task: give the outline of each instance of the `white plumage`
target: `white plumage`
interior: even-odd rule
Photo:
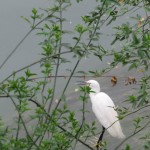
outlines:
[[[94,80],[90,80],[86,82],[90,87],[92,92],[90,93],[90,97],[92,104],[92,108],[94,113],[99,121],[106,130],[107,128],[107,130],[111,136],[119,138],[125,138],[125,136],[122,131],[121,126],[119,122],[117,117],[118,115],[115,109],[114,110],[115,106],[113,102],[109,96],[105,93],[104,92],[100,92],[100,86],[98,82]]]

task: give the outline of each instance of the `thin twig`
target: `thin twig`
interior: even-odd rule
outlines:
[[[55,13],[55,10],[54,12],[47,16],[36,24],[35,23],[34,27],[31,27],[33,28],[29,31],[27,33],[16,46],[12,51],[6,58],[0,66],[0,71],[2,68],[8,60],[15,52],[24,41],[36,27],[44,21]]]
[[[34,102],[32,103],[36,104],[36,106],[42,109],[48,117],[50,120],[51,118],[50,114],[48,114],[44,108],[37,102],[32,99],[29,99],[29,101]],[[77,137],[68,131],[64,128],[58,124],[57,125],[59,129],[60,129],[71,136],[72,137],[76,139],[77,139]],[[90,146],[80,139],[78,139],[79,142],[88,148],[92,150],[94,149],[91,147]]]
[[[39,63],[43,61],[45,61],[45,59],[46,59],[50,58],[48,59],[58,56],[56,55],[68,54],[66,53],[71,53],[71,51],[66,51],[64,52],[63,52],[59,54],[54,54],[51,56],[47,58],[43,58],[32,63],[16,71],[15,71],[5,78],[0,84],[2,84],[15,74],[20,72],[30,67]]]
[[[71,74],[64,89],[62,93],[61,97],[58,102],[53,112],[53,114],[58,107],[61,101],[61,99],[64,95],[65,92],[72,77],[80,61],[80,59],[79,59],[76,64],[72,72],[71,73]],[[100,19],[102,16],[102,14],[105,2],[107,1],[105,0],[103,3],[101,8],[99,17],[95,27],[94,32],[93,32],[89,41],[87,45],[87,49],[89,47],[95,34],[99,24],[100,20]]]
[[[150,106],[150,104],[148,105],[147,105],[135,110],[136,111],[133,111],[123,116],[123,118],[124,118],[137,112],[145,108]],[[118,118],[116,121],[112,123],[109,127],[106,128],[106,131],[108,129],[114,124],[118,121],[120,121]],[[98,135],[102,133],[103,132],[100,132],[96,134],[94,135]],[[92,134],[91,136],[87,136],[89,137],[93,136]]]
[[[55,74],[53,88],[52,96],[50,102],[49,106],[48,107],[48,113],[50,113],[51,107],[52,106],[55,93],[57,80],[56,75],[57,77],[60,63],[60,56],[61,50],[62,36],[59,41],[59,45],[58,56],[56,66]],[[62,31],[62,9],[61,11],[62,4],[61,0],[59,2],[59,11],[60,9],[59,13],[60,17],[59,15],[60,19],[60,31]],[[46,128],[43,134],[43,135],[40,140],[39,145],[40,145],[44,137],[47,130],[47,128]],[[45,124],[49,124],[49,121],[46,116]],[[57,43],[56,44],[57,46]]]
[[[26,126],[21,114],[18,109],[17,104],[16,104],[14,99],[11,97],[9,97],[14,105],[18,113],[20,119],[25,130],[27,136],[31,141],[33,145],[38,149],[36,150],[39,150],[39,148],[35,142],[34,142],[29,133]],[[1,90],[8,95],[8,93],[2,89]],[[31,143],[30,142],[30,144],[31,144]]]
[[[144,129],[150,124],[150,119],[142,128],[135,132],[133,134],[129,136],[125,139],[116,147],[115,148],[114,150],[118,150],[122,145],[122,144],[128,140],[135,135]]]
[[[16,142],[18,139],[20,128],[21,118],[19,114],[17,129],[16,132],[16,140],[15,138]],[[19,102],[20,104],[21,107],[21,101]]]
[[[86,93],[85,93],[82,100],[82,121],[80,127],[75,136],[76,138],[74,149],[75,149],[76,143],[77,145],[78,140],[80,137],[80,132],[84,124],[85,120],[85,103]]]
[[[53,91],[52,96],[50,103],[48,107],[48,113],[50,113],[51,108],[53,101],[55,93],[57,78],[56,77],[54,79]],[[59,12],[60,22],[59,20],[60,24],[60,31],[62,31],[62,1],[60,0],[59,3]],[[57,77],[58,73],[59,67],[60,63],[59,65],[60,61],[60,56],[59,54],[58,56],[56,66],[55,77],[56,75]],[[62,39],[62,35],[59,41],[59,48],[58,52],[60,55],[61,52],[61,47]]]

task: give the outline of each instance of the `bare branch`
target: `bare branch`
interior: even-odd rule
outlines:
[[[28,32],[21,40],[17,45],[12,51],[6,58],[0,66],[0,69],[2,69],[2,68],[8,60],[15,52],[18,48],[30,34],[36,27],[48,18],[53,15],[55,11],[54,12],[47,16],[36,24],[35,24],[33,28],[29,31]]]
[[[122,144],[131,138],[135,135],[140,132],[144,129],[150,124],[150,119],[142,128],[135,132],[133,134],[129,136],[120,143],[114,150],[118,150],[122,145]]]

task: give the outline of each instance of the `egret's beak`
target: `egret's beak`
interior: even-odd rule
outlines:
[[[87,82],[85,81],[77,81],[77,85],[81,85],[86,86],[87,84]]]

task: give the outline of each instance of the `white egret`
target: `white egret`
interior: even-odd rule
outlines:
[[[100,92],[100,86],[98,82],[94,80],[88,80],[90,81],[85,81],[85,84],[91,88],[91,91],[89,95],[91,100],[92,105],[92,109],[95,115],[99,121],[102,125],[103,129],[101,134],[97,143],[97,147],[99,143],[102,140],[105,129],[106,129],[111,136],[118,138],[125,138],[125,136],[122,131],[121,126],[119,122],[117,117],[118,115],[115,109],[115,107],[114,103],[110,97],[105,93],[104,92]]]

